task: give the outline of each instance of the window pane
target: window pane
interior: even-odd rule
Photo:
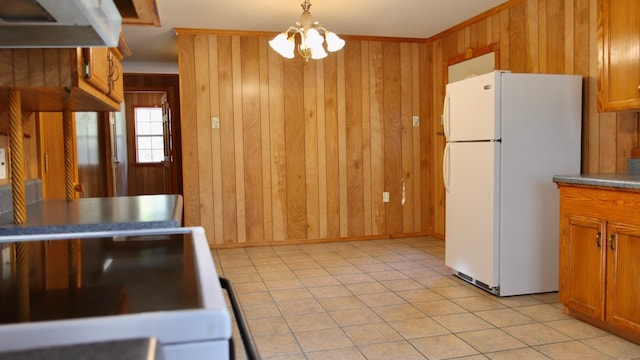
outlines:
[[[151,150],[138,150],[138,162],[142,163],[146,163],[153,162]]]
[[[160,162],[164,160],[164,154],[163,150],[152,150],[153,161],[156,162]]]
[[[151,124],[148,122],[143,122],[137,121],[136,124],[136,131],[138,135],[151,135]]]
[[[149,137],[138,137],[138,149],[144,149],[148,150],[152,148],[151,143],[151,138]]]
[[[150,134],[156,135],[160,135],[163,134],[163,123],[161,122],[151,122],[150,125]]]
[[[164,150],[164,141],[163,137],[159,136],[154,136],[152,137],[151,138],[151,146],[153,149],[157,149]]]

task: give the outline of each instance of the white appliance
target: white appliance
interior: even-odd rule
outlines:
[[[113,0],[14,0],[0,2],[0,48],[31,48],[54,47],[64,48],[86,46],[117,47],[121,30],[122,18]]]
[[[0,353],[6,352],[142,338],[155,338],[161,345],[163,358],[168,360],[215,359],[232,359],[230,343],[232,335],[232,321],[203,228],[199,227],[182,227],[178,228],[108,231],[76,233],[0,236],[0,248],[11,247],[20,242],[32,242],[36,246],[43,242],[49,246],[50,242],[80,240],[82,248],[90,253],[86,256],[81,256],[82,284],[79,288],[45,290],[37,293],[33,288],[27,299],[27,319],[16,322],[17,313],[0,310]],[[8,308],[19,308],[16,304],[23,304],[14,294],[18,282],[17,275],[9,271],[0,283],[0,300]],[[121,311],[115,311],[108,292],[103,289],[122,288],[129,304]],[[130,243],[119,250],[120,257],[111,257],[105,249],[111,249],[110,238],[116,243]],[[37,306],[36,302],[48,293],[62,311],[44,301],[44,306]],[[162,240],[169,237],[181,241],[178,246],[169,246]],[[2,261],[12,261],[12,268],[20,266],[14,256]],[[110,274],[119,266],[118,275]],[[28,264],[32,272],[38,267]],[[122,276],[123,272],[129,271],[131,276]],[[32,263],[39,260],[31,256]],[[62,297],[68,290],[71,295]],[[77,308],[83,311],[72,311]]]
[[[446,194],[445,247],[445,262],[457,276],[498,296],[506,296],[556,291],[558,287],[559,209],[557,189],[552,180],[553,175],[561,173],[579,173],[581,161],[581,130],[582,78],[576,75],[519,74],[502,71],[497,71],[448,84],[446,88],[443,121],[447,143],[444,154],[443,169]]]

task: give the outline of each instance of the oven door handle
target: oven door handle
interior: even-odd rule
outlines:
[[[234,315],[243,344],[245,351],[248,360],[259,360],[260,358],[256,350],[251,336],[240,307],[230,281],[224,277],[219,277],[221,287],[226,290]]]

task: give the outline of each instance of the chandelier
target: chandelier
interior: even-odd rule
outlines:
[[[311,5],[309,0],[305,0],[301,5],[303,11],[299,20],[294,26],[290,26],[288,30],[278,35],[269,42],[270,46],[277,52],[285,58],[292,59],[295,55],[294,51],[296,47],[299,53],[307,63],[310,59],[321,59],[327,56],[324,44],[326,40],[326,50],[330,52],[338,51],[344,47],[345,41],[340,38],[334,33],[327,30],[318,22],[313,20],[313,18],[309,11]],[[300,34],[300,38],[297,47],[295,35]],[[324,34],[324,39],[320,33],[321,30]]]

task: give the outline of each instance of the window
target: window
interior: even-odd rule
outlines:
[[[164,161],[165,156],[164,145],[163,118],[161,107],[135,107],[136,153],[137,163],[158,163]]]

